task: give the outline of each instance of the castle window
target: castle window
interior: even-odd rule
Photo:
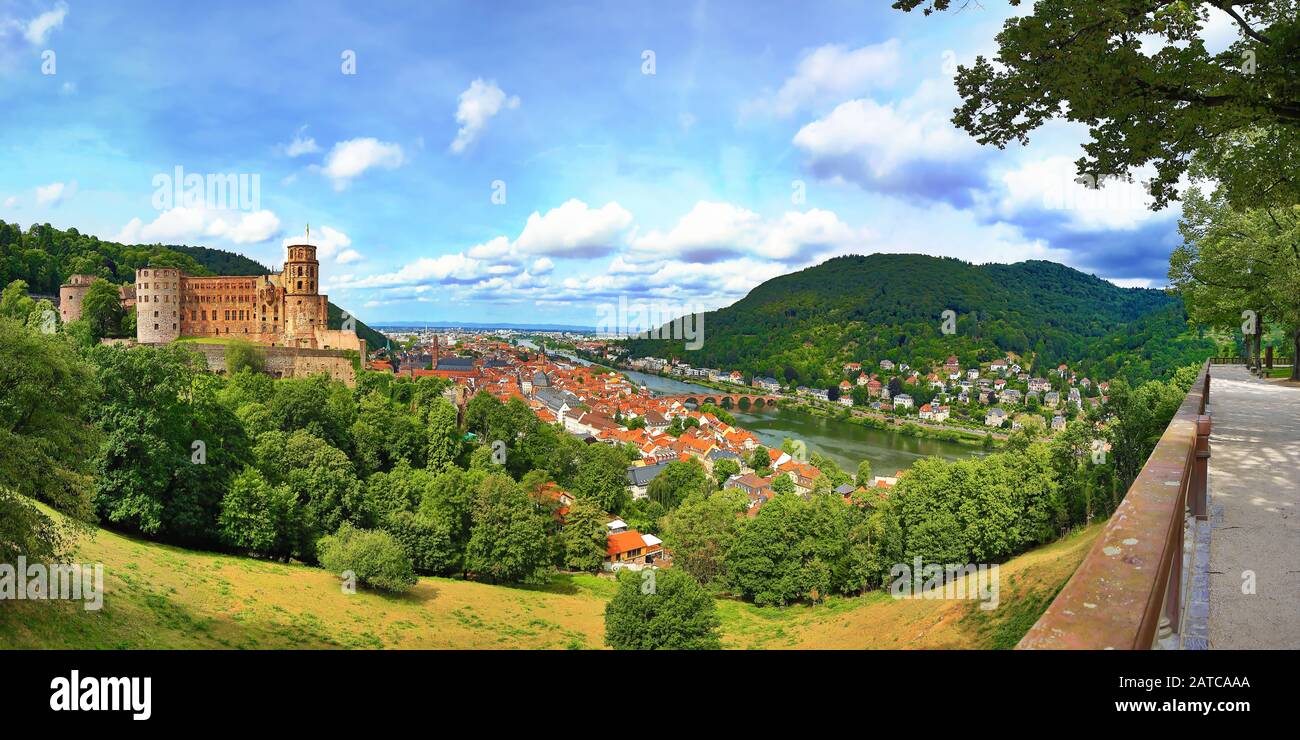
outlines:
[[[297,289],[302,291],[303,287],[303,281],[299,280],[298,282],[297,280]]]

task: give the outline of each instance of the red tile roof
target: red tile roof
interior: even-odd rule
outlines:
[[[628,531],[607,535],[607,555],[614,556],[637,549],[645,547],[645,543],[640,533],[635,530],[628,530]]]

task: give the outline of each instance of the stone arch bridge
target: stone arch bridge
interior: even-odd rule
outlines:
[[[725,409],[734,409],[745,410],[774,405],[780,400],[779,396],[767,394],[735,394],[702,392],[698,393],[675,394],[659,397],[666,400],[675,400],[685,404],[690,404],[698,407],[704,404],[712,404]]]

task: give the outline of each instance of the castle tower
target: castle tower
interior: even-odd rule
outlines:
[[[96,276],[87,274],[74,274],[69,277],[68,282],[60,286],[59,308],[63,324],[80,319],[82,312],[82,305],[87,292]]]
[[[327,298],[319,294],[319,263],[316,256],[316,247],[309,244],[296,244],[288,247],[288,253],[282,274],[282,283],[285,294],[285,324],[284,328],[286,343],[293,346],[312,346],[317,328],[324,330],[328,327]]]
[[[319,270],[319,263],[316,257],[316,247],[308,244],[288,246],[288,257],[284,265],[285,289],[287,295],[315,295],[318,291],[317,283]]]
[[[150,268],[137,269],[135,280],[137,320],[137,341],[141,343],[167,343],[180,337],[180,320],[179,316],[182,278],[180,270],[175,268]]]

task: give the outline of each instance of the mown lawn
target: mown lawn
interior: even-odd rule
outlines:
[[[409,595],[389,596],[365,590],[345,595],[336,576],[316,568],[171,547],[99,530],[78,545],[77,562],[105,564],[105,595],[102,610],[91,612],[71,602],[0,602],[0,648],[142,649],[146,648],[239,649],[300,648],[368,648],[587,649],[603,647],[603,610],[615,587],[609,576],[557,574],[547,586],[536,588],[496,586],[452,579],[424,577]],[[880,592],[852,598],[833,598],[817,606],[759,607],[726,598],[718,601],[725,647],[742,649],[913,648],[1007,647],[1014,645],[1077,566],[1101,527],[1095,526],[1002,565],[1001,607],[982,613],[972,601],[895,600]]]

